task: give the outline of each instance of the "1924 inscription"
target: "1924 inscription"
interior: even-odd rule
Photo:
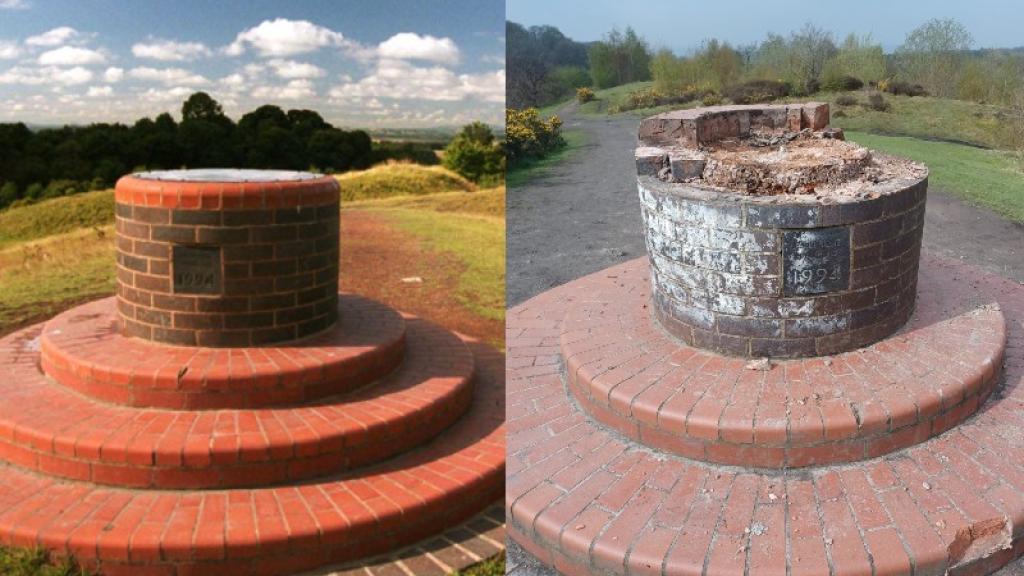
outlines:
[[[785,296],[816,294],[844,290],[848,287],[850,270],[850,242],[849,229],[845,227],[809,230],[787,230],[783,232],[783,258],[784,290]]]
[[[216,247],[199,247],[175,245],[173,249],[173,288],[175,293],[192,294],[220,294],[222,282],[221,263],[221,249]]]

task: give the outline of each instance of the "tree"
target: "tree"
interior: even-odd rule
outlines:
[[[595,42],[588,51],[589,64],[592,78],[595,86],[603,88],[650,79],[649,65],[651,57],[646,41],[639,37],[631,27],[627,27],[624,33],[615,28],[607,33],[602,41]]]
[[[182,109],[182,121],[197,120],[219,120],[224,117],[222,106],[208,94],[204,92],[196,92],[189,97],[183,104]]]
[[[19,199],[18,193],[19,193],[17,184],[9,181],[0,186],[0,209],[8,206]]]
[[[966,54],[973,44],[973,38],[964,25],[953,19],[932,19],[909,33],[904,42],[897,50],[900,71],[909,81],[923,85],[929,92],[937,96],[954,97],[962,64]]]
[[[801,31],[792,35],[790,40],[791,64],[795,77],[795,88],[805,93],[812,93],[816,91],[825,63],[837,52],[831,33],[819,28],[808,22],[804,26]]]
[[[495,140],[490,127],[480,122],[474,122],[465,126],[446,148],[443,160],[444,166],[460,174],[473,182],[496,182],[505,172],[505,157],[501,147]]]

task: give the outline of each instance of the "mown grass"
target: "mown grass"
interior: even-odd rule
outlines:
[[[507,170],[505,182],[507,188],[515,188],[543,174],[550,168],[563,162],[580,149],[586,142],[586,133],[581,130],[563,130],[562,135],[566,142],[566,145],[542,158],[538,159],[523,160],[518,162]]]
[[[504,551],[496,556],[457,572],[453,573],[452,576],[505,576],[506,556]]]
[[[344,206],[345,209],[386,208],[402,208],[420,210],[432,210],[438,212],[453,212],[503,218],[505,214],[505,186],[482,190],[468,194],[464,192],[448,192],[419,196],[403,196],[390,198],[347,202]]]
[[[989,150],[954,143],[924,140],[908,137],[897,137],[849,131],[847,135],[848,139],[871,149],[907,157],[925,163],[930,169],[929,186],[957,195],[971,203],[988,208],[1012,220],[1024,223],[1024,174],[1015,158],[1008,152]]]
[[[456,173],[439,166],[425,166],[408,163],[389,163],[376,166],[367,170],[346,173],[336,176],[340,184],[342,202],[399,196],[420,195],[454,191],[468,192],[477,189],[473,183]]]
[[[52,199],[25,206],[0,210],[0,248],[13,243],[37,239],[78,229],[84,227],[101,226],[114,222],[114,197],[113,190],[105,190]]]
[[[79,567],[73,560],[69,559],[54,561],[46,550],[37,549],[0,548],[0,574],[7,576],[86,576],[90,573]]]

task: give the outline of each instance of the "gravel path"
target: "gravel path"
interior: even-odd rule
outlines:
[[[586,144],[564,162],[520,187],[507,191],[507,305],[511,307],[552,287],[643,254],[644,249],[634,171],[633,155],[639,118],[632,116],[589,116],[574,114],[575,106],[571,105],[558,112],[565,122],[565,130],[581,130],[586,136]],[[923,248],[949,257],[960,258],[1008,278],[1024,282],[1024,226],[1006,220],[992,212],[974,207],[932,186],[929,190]]]
[[[587,116],[575,114],[575,104],[558,111],[568,130],[580,130],[585,134],[586,144],[566,161],[520,187],[507,190],[507,304],[510,308],[548,289],[645,253],[635,181],[633,157],[639,118],[632,116]],[[927,201],[924,249],[971,263],[1008,278],[1024,283],[1024,226],[1006,220],[991,211],[977,208],[931,186]],[[554,574],[516,545],[508,546],[508,573],[518,576],[548,576]],[[1024,576],[1024,558],[999,571],[995,576]]]

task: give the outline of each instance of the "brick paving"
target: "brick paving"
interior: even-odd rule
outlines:
[[[887,454],[844,465],[815,465],[799,469],[757,470],[673,455],[638,443],[594,420],[568,391],[562,356],[567,314],[583,301],[617,287],[622,300],[638,302],[633,292],[644,290],[630,277],[647,266],[638,260],[601,271],[540,295],[512,309],[508,316],[508,483],[506,509],[510,536],[545,564],[569,574],[982,574],[994,571],[1024,552],[1024,367],[1024,286],[969,266],[927,254],[922,257],[919,299],[943,304],[930,309],[926,303],[904,333],[914,340],[975,309],[982,324],[993,321],[996,302],[1006,323],[1004,373],[996,389],[975,415],[937,436]],[[959,360],[972,353],[973,340],[949,357]],[[765,406],[781,407],[791,395],[772,398]],[[933,366],[945,360],[923,356],[917,359]],[[640,374],[644,362],[636,362],[625,371]]]

